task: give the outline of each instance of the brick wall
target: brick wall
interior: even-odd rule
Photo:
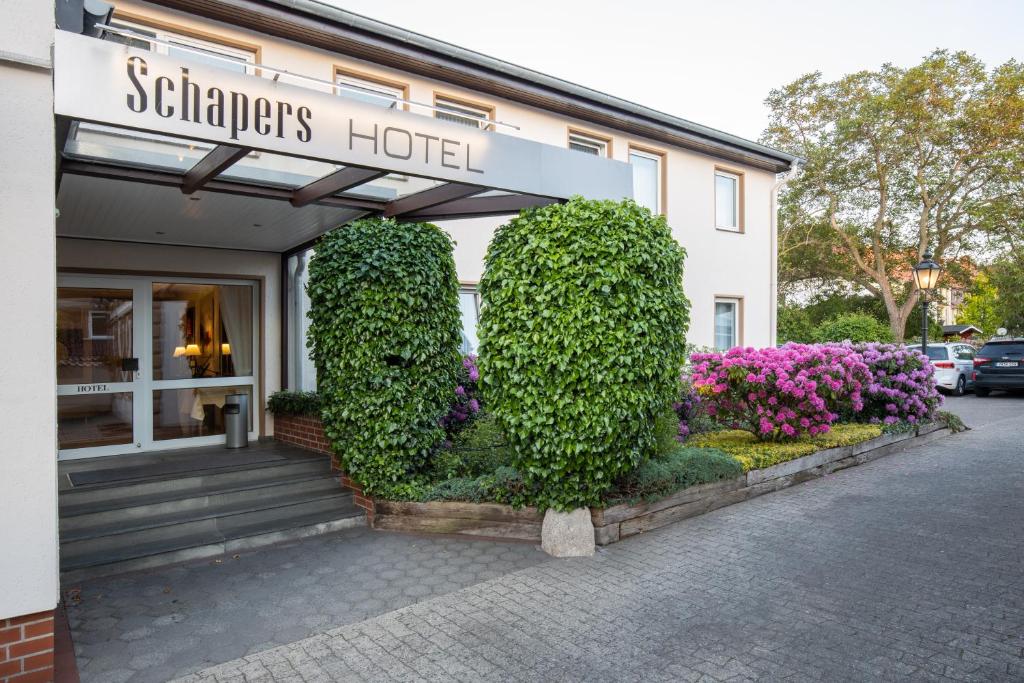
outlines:
[[[0,620],[0,683],[48,683],[54,680],[54,611],[47,611],[28,615]]]
[[[295,445],[305,449],[327,454],[331,454],[330,446],[324,434],[323,427],[319,418],[311,416],[291,415],[275,415],[274,422],[274,436],[277,440]]]
[[[318,417],[293,415],[275,415],[274,424],[274,439],[313,451],[331,455],[332,469],[340,478],[341,484],[354,492],[353,503],[366,511],[368,522],[372,524],[375,510],[373,500],[363,492],[362,487],[338,468],[323,429],[322,423]]]

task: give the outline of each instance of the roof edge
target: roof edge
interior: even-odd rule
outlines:
[[[551,111],[599,125],[778,173],[789,169],[799,158],[794,155],[589,88],[314,0],[148,0],[153,3],[359,58]]]

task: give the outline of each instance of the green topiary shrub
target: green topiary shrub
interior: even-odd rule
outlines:
[[[438,226],[367,218],[332,231],[321,239],[311,264],[308,291],[311,302],[309,339],[316,368],[324,429],[343,468],[371,494],[384,496],[399,483],[407,484],[426,467],[430,453],[445,439],[440,421],[449,408],[460,362],[461,325],[458,298],[458,284],[450,239]]]
[[[633,202],[591,201],[576,197],[568,202],[526,211],[498,229],[488,250],[480,288],[484,304],[479,325],[481,378],[485,400],[515,452],[515,465],[525,482],[523,503],[565,510],[597,503],[615,479],[655,452],[654,419],[669,407],[677,394],[679,372],[684,360],[689,304],[681,288],[685,250],[676,243],[665,220]]]
[[[812,334],[815,342],[820,343],[849,341],[854,342],[892,342],[892,333],[890,327],[876,318],[868,314],[854,312],[837,316],[823,322],[813,329]]]
[[[267,402],[267,411],[275,415],[312,415],[319,416],[320,406],[320,396],[315,392],[287,391],[282,390],[271,394]]]

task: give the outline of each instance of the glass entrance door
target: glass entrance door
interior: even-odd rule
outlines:
[[[69,277],[60,279],[57,294],[56,360],[58,389],[58,446],[61,456],[88,457],[138,451],[142,444],[139,430],[144,418],[139,393],[142,371],[137,347],[143,333],[138,307],[142,292],[139,284],[132,282],[105,282],[85,277]]]
[[[63,275],[58,280],[57,350],[59,458],[64,459],[101,456],[220,443],[224,440],[223,407],[229,394],[243,394],[248,397],[250,437],[256,439],[254,413],[258,351],[258,304],[256,283],[241,281],[119,276]]]

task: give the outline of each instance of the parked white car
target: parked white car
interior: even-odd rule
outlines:
[[[956,396],[961,396],[968,390],[973,388],[973,379],[975,350],[971,345],[960,342],[952,343],[930,344],[927,347],[927,354],[935,369],[935,377],[939,389]]]

